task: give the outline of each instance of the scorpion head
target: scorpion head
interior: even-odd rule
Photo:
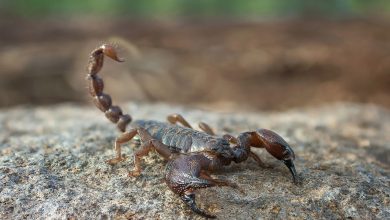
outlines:
[[[255,143],[251,146],[258,147],[263,147],[272,155],[279,160],[283,161],[286,166],[287,166],[291,173],[292,174],[294,183],[297,183],[297,175],[293,161],[295,159],[295,155],[293,151],[287,142],[280,136],[274,132],[266,129],[260,129],[256,131],[256,137],[254,141]]]

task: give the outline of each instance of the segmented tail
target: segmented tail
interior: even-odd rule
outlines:
[[[111,122],[116,123],[119,130],[123,132],[126,130],[126,126],[132,121],[131,116],[127,114],[123,114],[121,108],[117,106],[112,105],[112,100],[110,95],[103,93],[104,86],[103,79],[97,76],[98,72],[102,69],[104,59],[104,55],[114,60],[120,62],[124,62],[117,55],[114,47],[110,45],[104,44],[91,52],[88,67],[88,73],[87,77],[89,92],[93,98],[93,101],[97,108],[99,108]]]

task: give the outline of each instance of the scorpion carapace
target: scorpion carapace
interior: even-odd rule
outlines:
[[[118,129],[123,133],[116,138],[115,145],[116,157],[107,161],[107,163],[113,165],[125,159],[121,155],[121,145],[128,142],[138,134],[141,144],[134,154],[134,168],[128,175],[135,177],[141,175],[141,158],[147,155],[153,149],[168,161],[165,173],[165,181],[170,189],[181,197],[182,201],[190,207],[192,211],[202,216],[211,218],[215,217],[200,209],[195,202],[195,194],[196,189],[218,186],[224,186],[237,187],[237,185],[226,180],[214,179],[209,173],[233,162],[238,163],[245,161],[249,158],[253,158],[261,167],[267,167],[257,155],[251,151],[251,147],[263,148],[277,159],[283,161],[288,168],[292,175],[294,183],[297,183],[297,176],[293,162],[295,156],[293,151],[285,140],[274,132],[264,129],[259,129],[254,131],[244,132],[235,137],[229,134],[217,136],[209,126],[203,122],[198,125],[202,131],[195,130],[179,113],[167,116],[168,123],[149,120],[136,120],[131,124],[132,128],[125,132],[127,126],[131,121],[131,116],[123,114],[121,109],[117,106],[112,105],[111,97],[103,92],[104,84],[102,79],[97,76],[103,65],[104,55],[118,62],[122,62],[113,46],[105,44],[92,51],[89,62],[87,79],[89,87],[89,92],[93,98],[94,103],[106,116],[112,122],[117,124]]]

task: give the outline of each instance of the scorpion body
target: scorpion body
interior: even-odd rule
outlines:
[[[182,116],[177,114],[170,115],[166,118],[170,123],[161,122],[150,120],[136,120],[130,124],[132,118],[127,114],[123,114],[121,108],[112,104],[111,97],[103,92],[104,86],[103,80],[97,74],[102,68],[105,55],[119,62],[124,61],[118,58],[115,48],[109,45],[105,44],[92,51],[89,62],[87,79],[90,94],[93,98],[94,104],[103,112],[110,121],[117,124],[117,128],[123,132],[115,140],[116,157],[107,161],[108,164],[113,165],[124,160],[121,153],[121,145],[133,139],[137,134],[142,144],[134,153],[134,168],[128,176],[138,177],[141,173],[141,158],[147,155],[150,151],[154,150],[168,161],[165,173],[165,180],[169,188],[175,193],[179,195],[183,202],[189,206],[195,213],[205,217],[212,218],[216,217],[198,208],[195,201],[195,190],[202,188],[220,186],[227,186],[237,188],[236,184],[225,180],[215,179],[210,176],[209,172],[228,165],[232,162],[239,163],[245,161],[251,156],[260,166],[267,167],[257,155],[251,151],[251,147],[264,148],[277,159],[283,161],[292,174],[294,183],[297,183],[297,176],[293,162],[295,155],[292,149],[284,139],[274,132],[266,129],[261,129],[241,133],[236,137],[226,134],[221,137],[214,134],[213,130],[205,123],[198,124],[202,131],[195,130]],[[126,132],[126,128],[129,123],[132,127]],[[181,123],[182,127],[176,124]]]
[[[171,150],[177,150],[183,153],[197,152],[204,151],[210,151],[217,152],[224,155],[226,157],[231,158],[233,157],[229,141],[223,138],[216,136],[208,134],[204,132],[197,131],[191,128],[150,120],[135,120],[131,125],[144,128],[153,138],[160,141],[164,144],[175,148]]]

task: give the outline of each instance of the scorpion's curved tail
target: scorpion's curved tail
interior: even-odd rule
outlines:
[[[104,85],[103,80],[97,75],[102,68],[104,59],[104,56],[110,57],[112,59],[119,62],[123,62],[123,59],[118,58],[117,53],[114,47],[108,44],[104,44],[92,51],[90,57],[88,67],[88,73],[87,78],[89,90],[90,95],[93,97],[93,101],[97,108],[99,108],[111,122],[116,123],[119,130],[123,132],[126,130],[126,126],[132,121],[131,116],[127,114],[123,114],[121,108],[112,104],[112,100],[110,95],[103,93]]]

